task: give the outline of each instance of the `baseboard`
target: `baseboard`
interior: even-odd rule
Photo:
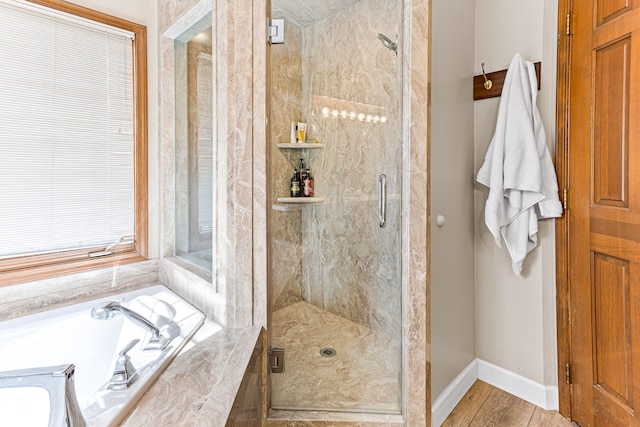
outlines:
[[[558,410],[559,403],[558,386],[545,386],[500,367],[479,359],[477,359],[477,378],[485,382],[509,393],[533,404],[548,410]]]
[[[478,359],[474,359],[445,389],[435,400],[432,405],[432,427],[440,427],[440,426],[471,387],[477,379],[477,363]]]
[[[545,386],[493,364],[476,358],[455,378],[435,400],[432,405],[432,427],[439,427],[461,400],[474,383],[478,379],[542,408],[549,410],[558,410],[559,402],[558,386]]]

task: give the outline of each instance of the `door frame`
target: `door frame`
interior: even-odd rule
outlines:
[[[565,213],[561,218],[556,219],[555,227],[556,239],[556,296],[557,336],[559,412],[564,416],[571,419],[573,411],[572,400],[572,388],[568,378],[570,374],[567,367],[571,360],[570,335],[570,303],[569,232],[570,228],[569,219],[566,211],[569,207],[566,198],[562,198],[565,205]],[[558,0],[557,76],[556,109],[556,168],[559,187],[561,194],[568,194],[569,186],[569,119],[571,47],[570,22],[572,7],[572,0]]]

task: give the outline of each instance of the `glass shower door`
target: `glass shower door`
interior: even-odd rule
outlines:
[[[378,413],[401,413],[401,194],[402,172],[401,115],[401,60],[395,45],[400,29],[401,3],[382,0],[344,1],[333,10],[330,4],[307,9],[298,1],[274,0],[272,17],[285,19],[285,44],[271,45],[271,187],[274,203],[270,221],[272,253],[271,295],[272,309],[270,328],[272,347],[285,348],[284,372],[271,374],[271,406],[275,409],[344,411]],[[323,203],[278,203],[277,198],[289,195],[289,179],[302,158],[315,180],[315,196],[327,198]],[[323,147],[278,148],[274,144],[289,142],[291,121],[308,123],[308,139],[322,143]]]

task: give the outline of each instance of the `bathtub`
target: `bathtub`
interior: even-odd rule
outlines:
[[[75,390],[79,406],[88,426],[97,427],[118,425],[147,389],[204,322],[206,316],[163,286],[158,285],[147,288],[37,314],[0,322],[0,372],[39,367],[75,364]],[[43,387],[15,387],[11,388],[0,388],[0,425],[6,426],[47,427],[50,407],[49,394]],[[151,332],[133,322],[122,314],[107,320],[94,319],[91,315],[92,308],[104,301],[117,301],[123,306],[141,315],[159,328],[163,336],[172,338],[164,349],[142,350],[152,336]],[[108,389],[119,353],[135,339],[141,340],[127,352],[137,372],[136,380],[125,389],[117,390]]]

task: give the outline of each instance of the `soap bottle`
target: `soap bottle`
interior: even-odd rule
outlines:
[[[297,169],[294,169],[293,177],[291,178],[290,185],[290,196],[293,197],[300,197],[301,190],[300,181]]]
[[[291,122],[291,126],[290,141],[291,144],[295,144],[297,141],[297,127],[296,122]]]
[[[306,169],[305,179],[303,182],[303,193],[304,197],[312,197],[314,193],[314,182],[313,178],[310,173],[309,169]]]
[[[300,175],[299,175],[301,186],[304,180],[304,174],[305,168],[303,159],[301,157],[299,165],[299,170],[298,168]]]

